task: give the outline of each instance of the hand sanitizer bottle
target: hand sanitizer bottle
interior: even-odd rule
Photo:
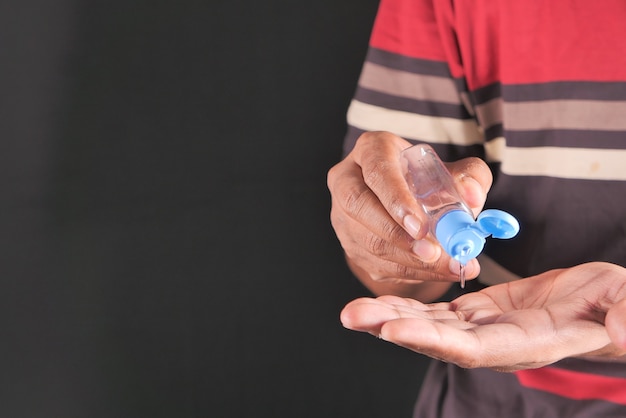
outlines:
[[[428,227],[430,232],[437,240],[447,254],[460,263],[460,277],[461,287],[465,287],[464,267],[471,259],[476,257],[482,252],[486,238],[490,235],[495,238],[506,239],[514,237],[519,232],[519,223],[513,216],[504,211],[492,209],[483,211],[475,220],[470,209],[460,196],[455,187],[453,178],[432,148],[425,144],[418,144],[403,151],[401,155],[405,178],[412,193],[430,220]]]

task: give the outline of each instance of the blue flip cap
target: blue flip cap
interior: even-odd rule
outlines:
[[[519,222],[510,214],[500,210],[491,209],[483,211],[475,221],[470,214],[462,210],[453,210],[443,215],[437,223],[435,233],[437,239],[447,253],[463,265],[480,254],[484,248],[485,240],[488,236],[501,239],[508,239],[514,237],[519,231]]]

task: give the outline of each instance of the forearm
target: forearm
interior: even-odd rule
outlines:
[[[372,279],[369,273],[355,264],[347,257],[346,258],[348,265],[360,282],[376,296],[385,295],[392,295],[415,299],[425,303],[433,301],[441,297],[450,287],[451,283],[446,282],[424,281],[399,281],[395,282],[390,280],[383,281],[379,281]]]

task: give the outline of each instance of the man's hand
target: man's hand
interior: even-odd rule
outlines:
[[[438,286],[445,291],[450,282],[458,280],[458,264],[447,255],[428,233],[427,218],[411,194],[402,173],[400,162],[400,152],[412,145],[403,139],[386,132],[372,132],[361,135],[353,151],[346,158],[331,169],[328,174],[328,185],[332,198],[331,222],[346,254],[349,265],[361,280],[376,293],[380,293],[381,286],[374,290],[376,282],[389,282],[393,283],[429,281],[443,281],[446,287]],[[477,213],[481,210],[492,179],[490,169],[479,158],[469,158],[446,165],[456,182],[457,188],[468,205]],[[479,272],[479,264],[473,259],[466,267],[467,279],[475,278]],[[410,294],[395,290],[394,294]]]
[[[505,371],[539,367],[571,356],[583,356],[616,358],[626,354],[626,317],[620,314],[626,313],[626,269],[609,263],[590,263],[567,269],[550,271],[537,276],[491,287],[478,292],[466,294],[449,303],[423,304],[414,300],[385,295],[377,299],[362,298],[349,303],[342,312],[341,319],[346,328],[367,332],[411,350],[467,368],[485,367]],[[612,343],[607,327],[616,343]]]

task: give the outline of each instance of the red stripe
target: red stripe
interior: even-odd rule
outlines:
[[[546,82],[561,80],[619,81],[624,79],[626,74],[626,25],[626,3],[622,0],[606,0],[601,3],[586,1],[549,2],[541,1],[513,2],[507,1],[500,4],[507,19],[500,22],[503,28],[500,55],[501,62],[511,64],[500,74],[504,83]]]
[[[394,53],[411,57],[440,61],[447,61],[439,39],[439,33],[432,6],[429,2],[399,0],[381,0],[370,40],[371,46]]]
[[[558,81],[626,81],[626,2],[622,0],[605,0],[601,4],[587,0],[555,2],[540,0],[513,1],[477,0],[464,2],[421,0],[381,0],[378,13],[370,41],[371,46],[405,56],[443,62],[447,62],[454,77],[466,77],[470,91],[500,81],[506,84],[535,83]]]
[[[539,369],[523,370],[515,372],[522,386],[547,392],[566,398],[578,400],[587,400],[596,399],[626,405],[626,379],[622,378],[604,376],[559,369],[551,367],[545,367]]]

